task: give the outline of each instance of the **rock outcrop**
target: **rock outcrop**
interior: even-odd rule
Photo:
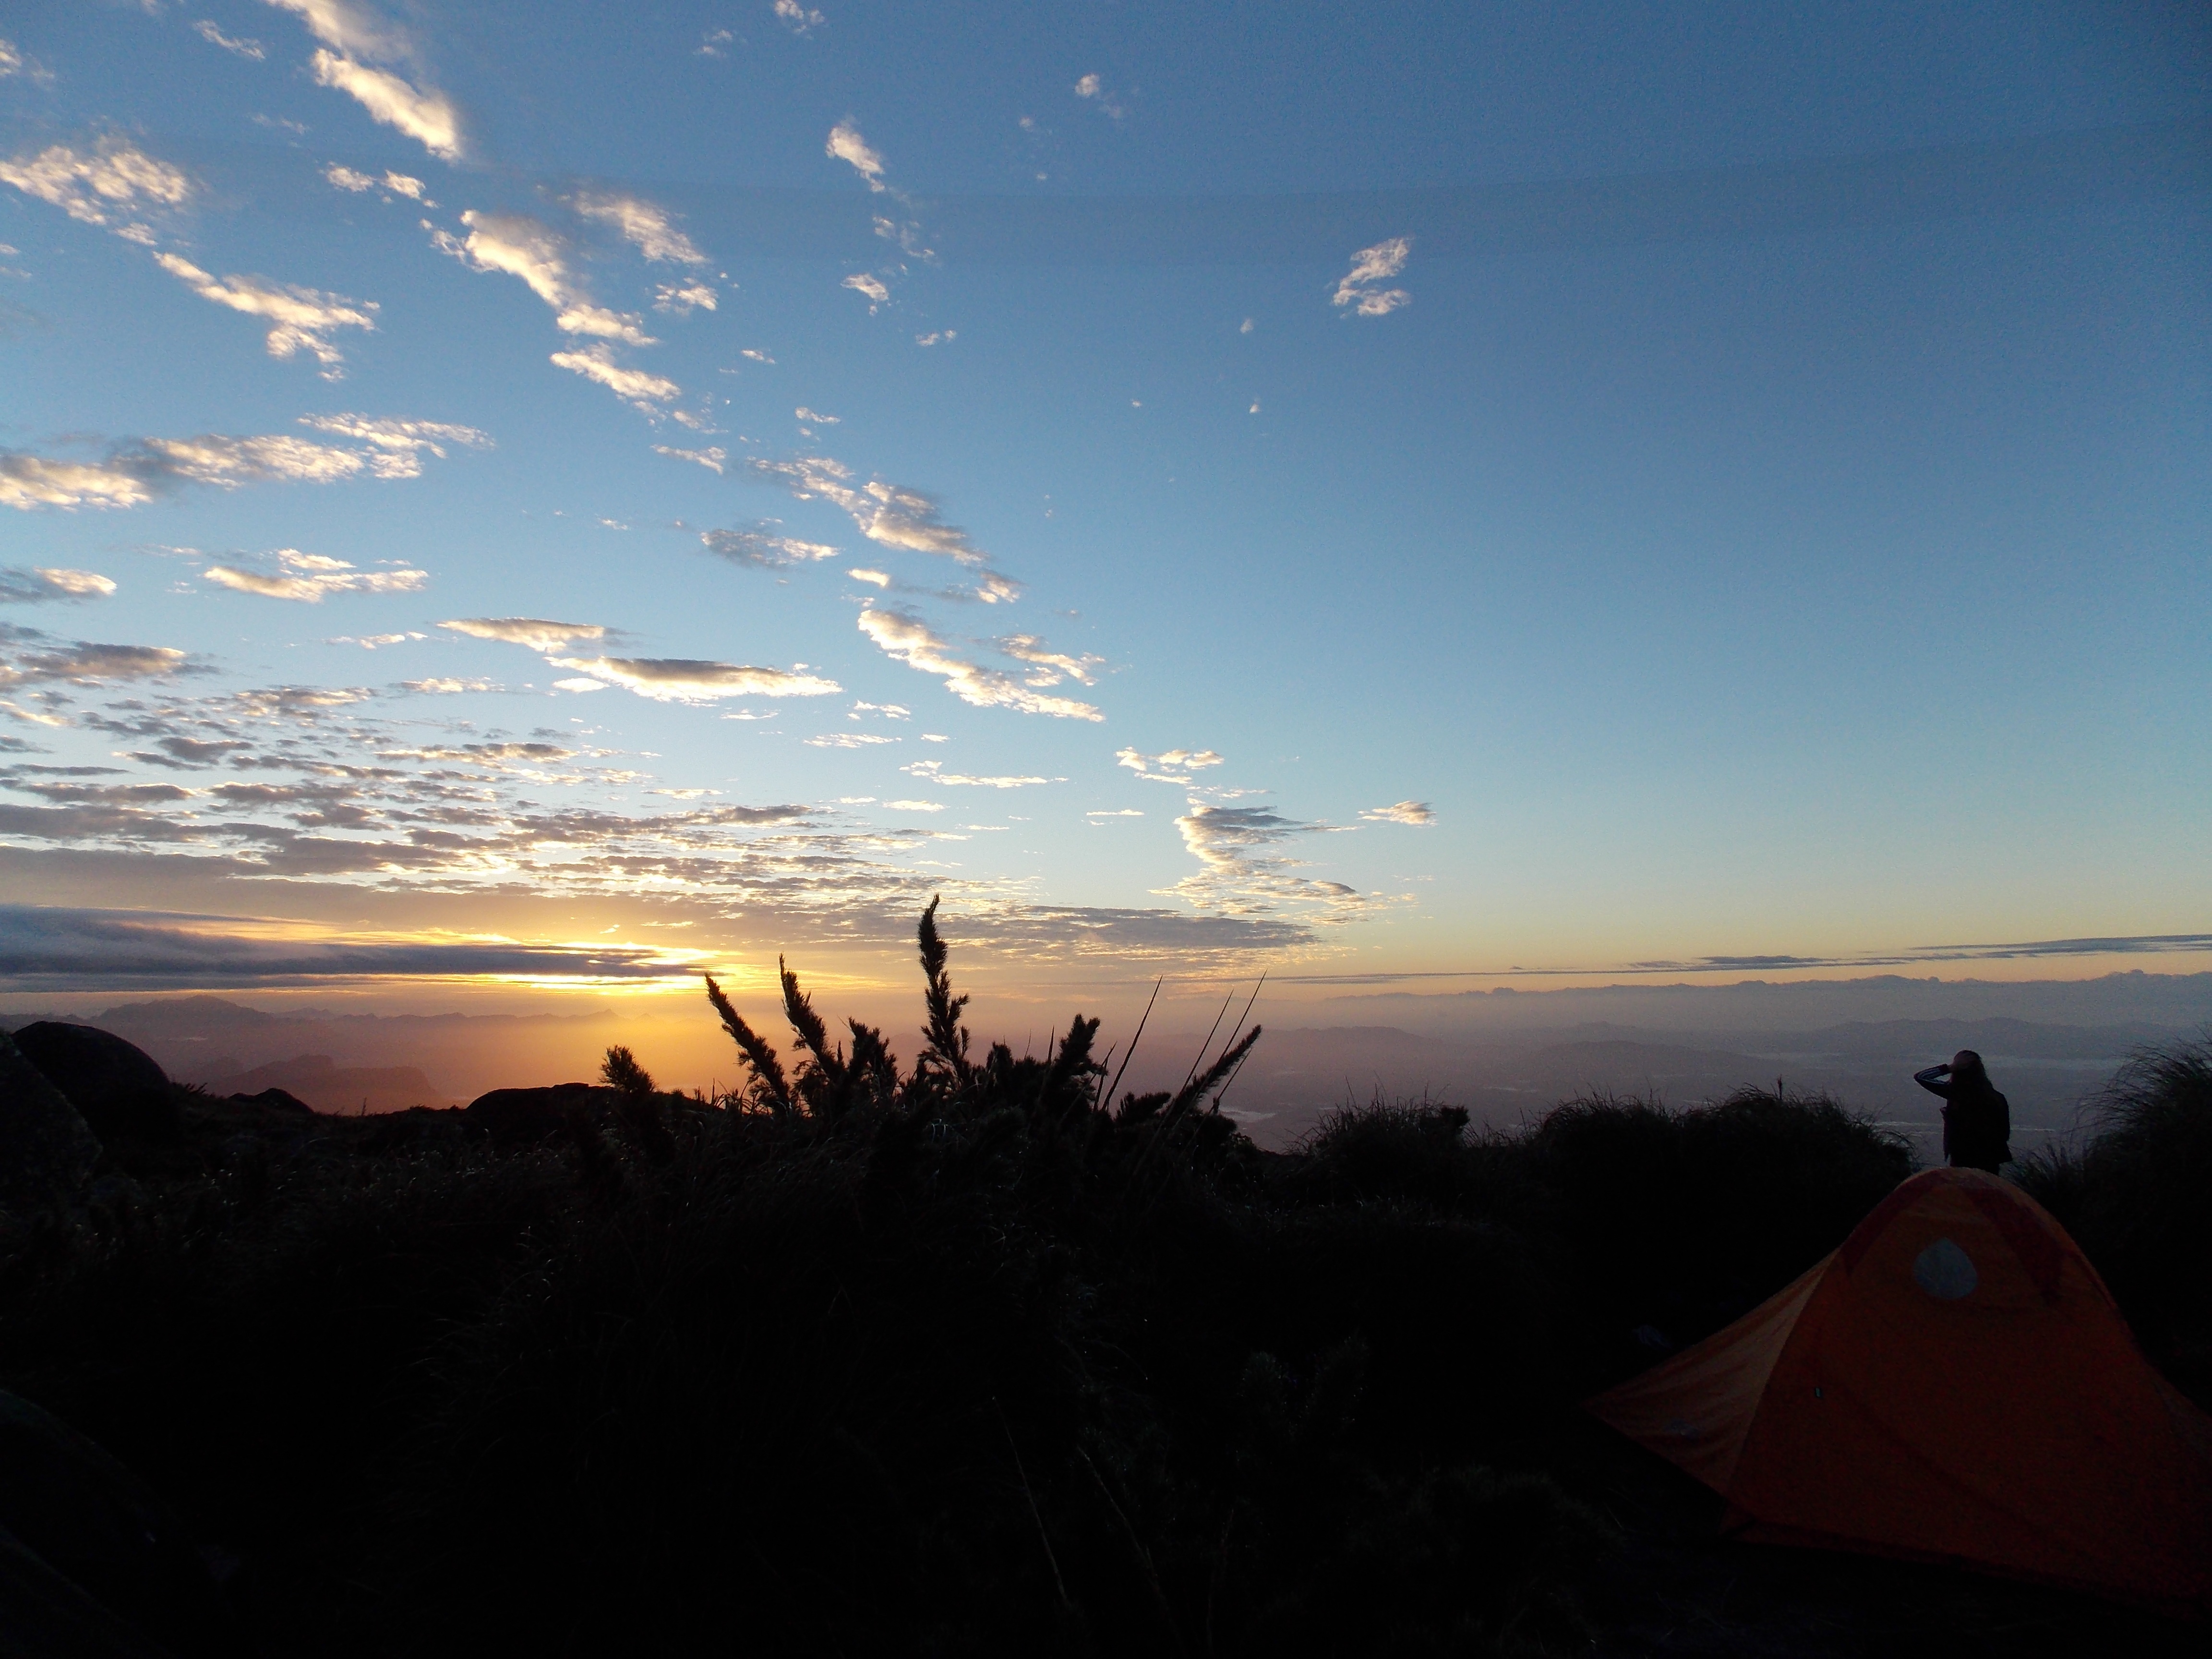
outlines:
[[[152,1057],[126,1040],[98,1028],[56,1021],[40,1021],[16,1031],[14,1042],[25,1058],[72,1103],[94,1133],[104,1139],[120,1134],[149,1139],[171,1139],[180,1132],[180,1118],[172,1097],[167,1076]]]
[[[75,1105],[22,1054],[10,1037],[0,1031],[0,1206],[16,1210],[39,1208],[70,1199],[83,1188],[102,1152],[100,1143]]]

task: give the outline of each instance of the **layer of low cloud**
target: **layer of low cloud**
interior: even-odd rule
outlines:
[[[951,644],[909,612],[871,607],[860,612],[857,626],[886,654],[918,671],[943,677],[951,693],[975,707],[1010,708],[1018,712],[1092,721],[1102,721],[1104,716],[1091,705],[1067,698],[1050,696],[1030,687],[1011,673],[979,665],[958,654]]]

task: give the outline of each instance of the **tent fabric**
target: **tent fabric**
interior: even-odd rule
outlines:
[[[2019,1188],[1978,1170],[1940,1168],[1911,1177],[1863,1220],[1838,1249],[1735,1324],[1587,1403],[1595,1415],[1679,1466],[1728,1499],[1723,1528],[1736,1538],[1943,1562],[2093,1591],[2201,1617],[2212,1613],[2212,1423],[2148,1364],[2097,1272],[2057,1222]]]

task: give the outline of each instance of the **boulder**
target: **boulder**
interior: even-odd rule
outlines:
[[[91,1026],[41,1020],[15,1033],[16,1048],[71,1102],[96,1133],[104,1139],[118,1134],[168,1139],[179,1132],[181,1120],[170,1094],[167,1075],[149,1055],[123,1038]]]
[[[314,1109],[306,1102],[283,1089],[271,1086],[254,1094],[233,1094],[228,1097],[237,1103],[260,1106],[311,1116],[314,1115]]]
[[[102,1152],[101,1145],[74,1104],[21,1053],[12,1038],[0,1031],[0,1204],[11,1208],[34,1208],[67,1199],[82,1190]]]
[[[496,1089],[479,1097],[463,1109],[465,1121],[488,1130],[495,1140],[511,1143],[541,1141],[560,1132],[572,1115],[594,1121],[605,1112],[618,1109],[625,1098],[619,1090],[579,1082],[541,1087]]]

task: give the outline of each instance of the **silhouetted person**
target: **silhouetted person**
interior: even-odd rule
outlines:
[[[1961,1049],[1948,1064],[1929,1067],[1915,1074],[1914,1081],[1947,1101],[1941,1112],[1944,1121],[1943,1148],[1952,1167],[1973,1168],[1996,1174],[2001,1164],[2009,1159],[2009,1113],[2008,1099],[1993,1087],[1978,1053]]]

